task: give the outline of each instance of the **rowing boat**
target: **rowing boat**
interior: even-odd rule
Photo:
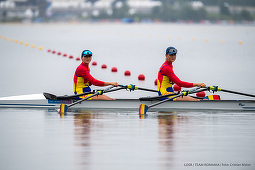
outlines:
[[[184,110],[234,110],[238,111],[243,110],[255,110],[255,100],[205,100],[201,101],[168,101],[154,107],[149,110],[152,111],[163,111]],[[61,104],[71,104],[78,101],[74,99],[58,100],[48,99],[42,94],[32,94],[28,95],[24,95],[7,97],[0,97],[0,107],[3,108],[59,108]],[[72,107],[73,109],[94,110],[99,110],[97,109],[104,110],[109,109],[114,110],[118,109],[123,110],[138,110],[141,103],[148,105],[155,104],[159,100],[139,99],[117,99],[115,100],[88,100],[85,102],[81,102],[77,104]]]

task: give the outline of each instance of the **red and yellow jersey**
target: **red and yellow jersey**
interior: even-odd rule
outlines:
[[[173,90],[172,86],[174,83],[181,87],[187,87],[185,88],[193,87],[193,83],[185,82],[180,80],[175,74],[173,70],[173,67],[171,62],[165,61],[160,68],[158,73],[157,86],[159,95],[165,95],[173,92]]]
[[[89,67],[83,63],[81,63],[77,68],[74,75],[73,81],[74,93],[76,94],[80,94],[86,92],[91,91],[91,90],[89,86],[92,85],[100,86],[104,86],[105,82],[101,81],[98,80],[91,76]]]

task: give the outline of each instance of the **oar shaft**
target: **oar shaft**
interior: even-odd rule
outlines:
[[[160,99],[175,95],[178,95],[180,93],[173,93],[171,94],[170,94],[159,96],[148,98],[149,99]],[[206,88],[199,89],[201,88],[197,89],[194,89],[190,92],[195,93],[203,91],[206,91],[208,89]],[[142,97],[141,99],[143,99]],[[146,99],[145,97],[144,99]]]
[[[99,94],[101,93],[97,92],[96,93],[87,97],[77,101],[69,105],[68,104],[68,108],[83,101],[93,97],[97,95],[101,95]],[[115,86],[112,86],[102,91],[105,93],[106,92],[110,92],[110,89],[114,87]],[[120,89],[119,87],[118,91]]]
[[[140,97],[139,100],[156,100],[160,99],[171,96],[177,95],[180,93],[174,93],[172,94],[164,95],[164,97],[160,96],[150,97]]]
[[[141,90],[153,92],[159,92],[156,90],[150,89],[138,87],[139,90]]]
[[[153,92],[159,92],[157,90],[145,88],[139,87],[131,84],[129,85],[118,85],[121,87],[131,90],[141,90]]]
[[[108,90],[107,92],[113,92],[118,90],[125,89],[124,87],[119,87],[117,88],[116,86],[116,88]]]
[[[176,98],[181,96],[185,96],[189,94],[196,93],[202,91],[203,91],[207,88],[198,87],[200,88],[193,89],[189,91],[184,91],[177,95],[170,98],[168,98],[164,100],[160,101],[149,106],[147,107],[149,108],[160,104],[165,102]]]
[[[224,89],[221,89],[221,91],[235,94],[247,96],[251,97],[255,97],[255,95],[245,93],[233,91]]]
[[[93,97],[99,94],[97,91],[96,93],[92,95],[77,101],[67,106],[70,107],[74,105],[76,105],[76,104],[88,99]]]
[[[72,106],[82,102],[83,101],[93,97],[97,95],[103,95],[101,94],[111,91],[109,90],[115,86],[111,86],[103,90],[99,90],[94,94],[82,99],[75,102],[69,105],[63,104],[63,102],[60,106],[59,113],[62,114],[66,113],[68,109],[68,108],[72,107]],[[121,89],[120,87],[118,90]]]
[[[153,104],[148,106],[148,108],[150,108],[165,102],[173,99],[179,97],[183,95],[182,93],[173,97],[169,98],[166,99]]]

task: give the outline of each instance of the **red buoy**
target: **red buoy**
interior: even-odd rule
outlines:
[[[68,54],[63,54],[64,57],[68,56],[66,55]]]
[[[145,80],[145,76],[142,74],[141,73],[138,77],[138,80],[144,81]]]
[[[61,55],[61,52],[56,53],[59,55]]]
[[[75,58],[71,55],[68,57],[71,59]]]
[[[94,60],[92,63],[93,66],[96,66],[97,64],[96,60],[95,62]]]
[[[48,48],[48,52],[51,52],[50,48],[49,50]]]
[[[200,91],[202,92],[197,92],[196,95],[198,97],[204,98],[206,95],[204,91]]]
[[[124,72],[125,77],[126,76],[130,76],[131,74],[132,73],[128,70]]]
[[[107,67],[106,63],[105,65],[104,63],[101,67],[102,69],[106,69]]]
[[[156,78],[154,82],[155,86],[157,86],[157,80]]]
[[[113,72],[117,72],[117,68],[116,67],[112,67],[111,71]]]
[[[78,57],[77,56],[76,61],[79,61],[81,59]]]
[[[57,52],[53,50],[52,53],[55,54]]]
[[[173,89],[175,91],[181,91],[181,87],[176,84],[174,84]]]

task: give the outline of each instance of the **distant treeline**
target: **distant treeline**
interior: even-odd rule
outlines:
[[[126,4],[119,8],[113,8],[113,12],[110,16],[105,13],[101,13],[97,16],[91,18],[100,19],[111,19],[130,18],[134,18],[138,21],[145,20],[157,20],[169,22],[170,21],[189,20],[193,21],[198,22],[202,20],[208,20],[213,21],[222,20],[245,21],[253,21],[255,18],[254,14],[248,11],[244,8],[240,11],[231,12],[230,7],[233,6],[240,6],[244,7],[251,6],[255,6],[255,0],[200,0],[205,5],[197,9],[194,9],[189,2],[195,1],[193,0],[159,0],[162,2],[162,6],[156,7],[153,8],[150,13],[139,13],[129,14],[129,8]],[[217,6],[220,12],[214,13],[210,12],[205,8],[208,6]],[[121,0],[124,2],[126,0]]]
[[[197,0],[203,2],[204,5],[211,5],[215,6],[220,5],[220,4],[225,2],[232,6],[254,6],[255,8],[255,0]],[[168,1],[170,2],[177,1],[177,0],[159,0],[163,2],[163,1],[167,2]],[[183,1],[189,2],[194,1],[196,0],[178,0],[180,2]]]
[[[158,0],[156,1],[160,1],[164,3],[171,3],[169,4],[177,2],[179,3],[182,2],[186,2],[199,1],[203,2],[204,5],[211,5],[216,6],[220,4],[225,2],[231,5],[236,6],[255,6],[255,0]],[[88,0],[93,3],[97,1],[98,0]],[[115,0],[118,1],[126,2],[126,0]]]

